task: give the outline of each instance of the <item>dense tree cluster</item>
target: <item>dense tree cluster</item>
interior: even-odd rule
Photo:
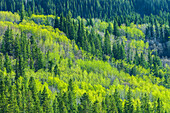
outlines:
[[[114,85],[118,85],[123,75],[124,80],[128,73],[132,76],[139,76],[144,77],[143,73],[153,78],[146,78],[152,81],[151,84],[160,84],[168,88],[169,88],[169,68],[163,69],[160,59],[157,55],[152,56],[153,53],[144,49],[140,53],[139,49],[142,45],[135,49],[134,58],[131,52],[133,49],[132,44],[138,42],[132,41],[129,45],[128,50],[125,50],[125,43],[123,39],[117,39],[111,45],[110,34],[108,28],[106,29],[103,37],[98,34],[92,29],[88,32],[82,20],[78,21],[70,19],[77,24],[77,31],[83,31],[91,36],[90,40],[94,40],[93,37],[97,36],[102,39],[98,40],[102,45],[100,51],[97,51],[101,54],[101,59],[111,62],[110,64],[97,61],[88,61],[90,56],[83,56],[87,61],[80,60],[76,60],[76,56],[77,52],[76,47],[72,46],[74,57],[71,59],[67,59],[67,55],[60,51],[61,47],[57,52],[61,52],[57,61],[57,56],[53,55],[53,50],[58,48],[54,45],[55,41],[48,46],[47,42],[51,35],[46,36],[41,30],[40,28],[36,30],[42,32],[35,32],[35,28],[30,28],[34,33],[30,36],[29,28],[25,28],[22,23],[19,24],[22,30],[18,33],[13,32],[15,26],[11,27],[7,26],[1,42],[1,59],[0,64],[1,68],[2,86],[4,83],[5,90],[1,97],[3,101],[0,108],[5,112],[5,110],[10,110],[14,112],[22,111],[29,112],[27,111],[48,112],[119,112],[148,112],[157,111],[164,112],[165,110],[162,103],[162,98],[161,100],[156,97],[152,98],[148,96],[149,94],[145,92],[140,92],[139,100],[135,100],[133,92],[131,91],[135,86],[134,82],[130,82],[130,89],[125,93],[116,88]],[[80,84],[75,82],[74,79],[78,79],[88,81],[93,85],[98,84],[102,84],[106,88],[113,84],[114,88],[109,90],[115,93],[102,94],[101,87],[98,95],[98,99],[94,99],[93,93],[85,92],[81,91],[81,95],[75,92],[79,90],[74,86],[77,85],[83,89],[87,87],[91,89],[92,86]],[[79,70],[78,75],[69,75],[74,76],[69,82],[68,79],[67,72],[78,71]],[[61,44],[60,47],[64,46],[63,49],[67,54],[69,51],[64,42],[60,41],[61,39],[57,41]],[[71,39],[74,46],[74,40],[75,40],[81,49],[83,41],[78,41],[75,39]],[[100,57],[90,51],[94,55],[92,59]],[[123,86],[128,83],[126,81],[120,84]],[[41,46],[43,39],[45,48]],[[60,80],[66,81],[69,84],[67,85]],[[59,22],[59,29],[61,29],[60,24],[60,20],[55,20]],[[116,60],[107,59],[108,56]],[[113,72],[109,64],[113,65]],[[114,79],[114,75],[118,76],[119,78]],[[83,59],[83,57],[78,56],[78,59]],[[74,69],[76,65],[81,67]],[[27,22],[25,26],[30,27]],[[83,33],[79,35],[81,39]],[[142,53],[147,52],[147,56]],[[102,79],[104,75],[107,79]],[[37,86],[44,85],[40,88]],[[48,30],[44,31],[48,34]],[[122,74],[123,70],[126,74]],[[67,34],[68,38],[71,35]],[[65,20],[67,18],[61,17]],[[165,73],[166,76],[161,75]],[[55,48],[51,47],[52,44]],[[129,52],[127,55],[124,53]],[[64,25],[62,29],[65,29]],[[138,102],[135,104],[132,102]],[[50,30],[51,28],[46,27]],[[93,77],[90,75],[93,74]],[[152,105],[149,103],[152,102]]]
[[[87,0],[85,1],[73,0],[27,0],[29,1],[22,0],[22,2],[19,0],[2,0],[0,1],[1,5],[1,11],[10,11],[14,12],[21,11],[22,9],[22,4],[24,4],[25,8],[28,13],[28,15],[33,14],[61,14],[63,11],[65,16],[67,14],[70,9],[71,13],[72,11],[73,17],[81,16],[87,18],[93,17],[98,18],[107,18],[109,19],[116,15],[120,15],[125,16],[139,13],[141,16],[146,15],[154,14],[158,14],[162,15],[159,13],[169,12],[170,2],[169,0],[158,0],[154,1],[140,0],[123,0],[125,1],[119,0]]]
[[[69,81],[68,90],[67,92],[63,92],[55,93],[54,96],[50,95],[48,90],[46,86],[43,87],[42,90],[38,91],[35,78],[33,77],[22,79],[22,77],[19,78],[15,81],[11,81],[11,78],[2,74],[1,73],[0,80],[0,109],[2,113],[12,112],[15,113],[24,112],[28,113],[30,112],[34,113],[35,112],[56,113],[68,113],[66,112],[76,113],[78,112],[83,113],[90,112],[94,113],[105,112],[107,113],[112,112],[127,113],[138,112],[136,113],[143,112],[150,112],[154,111],[160,113],[162,113],[164,109],[162,106],[162,103],[158,97],[158,100],[153,101],[155,106],[154,109],[151,108],[149,102],[148,95],[144,94],[141,99],[141,105],[137,104],[137,106],[133,107],[131,92],[132,94],[130,87],[126,97],[125,106],[122,106],[122,102],[120,98],[120,94],[116,88],[114,94],[105,96],[102,102],[97,101],[93,102],[92,103],[88,95],[89,94],[84,93],[81,98],[77,98],[74,92],[73,81],[70,79]]]
[[[21,112],[32,113],[42,112],[51,113],[94,113],[145,113],[155,112],[159,113],[170,112],[169,104],[170,96],[170,68],[167,64],[163,64],[161,57],[170,57],[170,16],[169,12],[170,4],[170,0],[157,0],[153,1],[143,0],[0,0],[0,112],[5,113],[17,113]]]

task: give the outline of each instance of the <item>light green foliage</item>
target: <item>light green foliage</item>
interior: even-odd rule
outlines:
[[[47,19],[50,24],[51,25],[53,26],[54,25],[54,21],[55,17],[54,15],[46,15],[48,16],[42,15],[35,15],[33,14],[30,18],[30,20],[32,20],[37,24],[42,24],[40,25],[45,24],[46,24]]]
[[[99,31],[104,32],[106,28],[107,28],[109,24],[107,22],[103,21],[99,23]]]
[[[19,22],[20,21],[20,17],[19,14],[15,13],[13,14],[12,12],[2,11],[0,13],[0,21],[4,21],[15,22]]]
[[[152,100],[157,100],[158,97],[162,100],[163,106],[169,113],[170,111],[169,104],[170,96],[170,90],[161,85],[160,85],[163,79],[153,76],[153,73],[150,73],[150,69],[146,69],[140,66],[136,66],[138,73],[136,76],[130,76],[122,67],[122,70],[119,70],[115,67],[122,63],[124,68],[128,69],[132,69],[134,66],[134,64],[129,64],[123,60],[118,60],[114,62],[110,63],[111,62],[105,62],[101,60],[97,60],[90,54],[78,48],[74,41],[70,41],[65,35],[65,34],[57,29],[53,29],[53,27],[49,26],[42,25],[38,25],[31,21],[24,20],[21,24],[14,24],[11,22],[4,22],[0,21],[0,29],[1,33],[0,36],[2,37],[7,27],[13,28],[14,36],[22,30],[28,35],[28,39],[32,35],[34,36],[38,46],[41,50],[43,54],[43,58],[47,57],[46,53],[50,50],[48,58],[49,58],[49,62],[53,60],[54,65],[52,65],[52,72],[49,72],[47,68],[41,69],[36,72],[28,68],[25,69],[25,76],[29,77],[35,77],[36,88],[38,92],[42,93],[45,86],[47,90],[48,97],[52,99],[56,96],[57,92],[61,92],[62,97],[68,90],[68,83],[70,79],[74,80],[74,88],[73,92],[75,93],[77,98],[81,98],[85,92],[92,103],[96,101],[102,102],[105,98],[106,94],[112,95],[115,91],[115,88],[117,88],[120,94],[120,98],[123,106],[125,106],[126,96],[128,92],[130,85],[131,87],[132,102],[135,107],[138,101],[140,105],[141,103],[140,99],[143,93],[147,93],[147,95],[151,95],[150,98],[149,103],[153,109],[154,103]],[[148,43],[144,43],[144,40],[139,41],[133,40],[130,43],[132,50],[138,49],[139,53],[148,48]],[[127,32],[135,38],[142,38],[144,37],[143,33],[132,24],[130,27],[127,27],[130,31]],[[100,25],[101,25],[99,29],[102,31],[106,29],[109,24],[105,22],[101,22]],[[58,66],[58,70],[60,71],[60,76],[57,72],[57,75],[54,74],[54,70],[56,65]],[[40,18],[40,20],[47,17],[36,16],[34,15],[30,18]],[[8,76],[6,70],[0,72],[2,72],[4,76]],[[68,59],[70,59],[73,64],[69,67]],[[8,74],[13,77],[15,75],[12,69],[12,72]],[[20,76],[19,80],[23,83],[24,78]],[[11,60],[11,64],[14,65],[15,60]],[[126,29],[126,27],[122,26],[121,29]],[[122,39],[126,41],[125,37]],[[165,72],[161,71],[163,74]]]
[[[141,31],[143,30],[138,29],[134,23],[130,23],[132,24],[128,27],[124,25],[120,26],[120,30],[121,28],[123,30],[126,35],[127,33],[127,38],[130,39],[144,39],[145,38],[145,34]]]

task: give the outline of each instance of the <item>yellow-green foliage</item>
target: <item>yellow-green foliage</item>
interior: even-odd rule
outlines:
[[[55,17],[54,15],[46,15],[48,16],[42,15],[34,15],[34,14],[29,18],[32,20],[36,23],[39,24],[45,24],[48,19],[49,23],[51,23],[53,25]]]
[[[107,28],[109,24],[107,22],[103,21],[104,22],[100,22],[99,25],[99,31],[100,31],[104,32],[106,28]]]
[[[131,23],[131,25],[128,27],[124,25],[120,26],[120,29],[122,29],[125,33],[128,34],[128,37],[127,37],[128,39],[130,38],[131,39],[133,38],[133,39],[144,39],[145,38],[145,34],[142,32],[142,30],[138,29],[134,23]],[[128,37],[129,37],[129,38]]]
[[[13,14],[12,12],[4,11],[0,11],[0,21],[4,21],[15,22],[19,22],[20,21],[20,17],[19,14],[15,13]]]
[[[140,70],[143,75],[131,76],[123,71],[119,71],[114,67],[107,62],[96,60],[83,60],[83,58],[92,57],[85,54],[86,53],[78,49],[78,47],[65,36],[65,34],[57,29],[53,29],[52,27],[43,25],[38,25],[31,21],[30,22],[24,21],[19,24],[14,24],[11,22],[4,22],[0,21],[0,27],[1,35],[4,34],[5,30],[8,26],[12,28],[15,35],[22,30],[27,33],[27,37],[34,35],[37,40],[39,46],[44,53],[46,53],[47,48],[51,50],[49,55],[50,59],[55,59],[55,64],[58,64],[58,67],[61,72],[61,75],[54,75],[54,73],[50,73],[46,70],[39,70],[37,73],[27,68],[25,75],[29,77],[33,75],[36,79],[36,84],[38,91],[42,91],[44,87],[47,87],[49,95],[52,97],[58,89],[63,92],[67,92],[68,83],[69,79],[74,79],[74,92],[76,93],[77,97],[81,97],[85,92],[89,95],[90,100],[93,102],[97,99],[100,103],[106,94],[113,94],[117,86],[121,98],[124,104],[125,102],[125,96],[127,93],[130,85],[132,86],[132,90],[133,102],[135,106],[143,93],[146,93],[152,97],[153,101],[149,103],[154,107],[154,101],[159,97],[163,102],[164,108],[170,113],[170,107],[169,109],[170,104],[169,99],[170,101],[170,90],[160,85],[162,79],[158,79],[157,77],[153,77],[152,74],[147,76],[145,75],[149,70],[143,68],[138,65],[137,70]],[[141,31],[133,26],[134,27],[127,28],[131,30],[130,33],[135,33],[136,30],[138,34],[131,34],[138,37],[143,37]],[[147,46],[141,41],[138,42],[132,41],[131,46],[138,47],[138,45],[142,43],[141,48],[142,49]],[[118,61],[114,64],[122,62],[127,68],[131,69],[134,65],[130,65],[123,61]],[[70,69],[68,66],[68,58],[74,59],[73,65]],[[55,89],[54,93],[49,89],[55,85]],[[45,81],[43,86],[39,80]],[[59,59],[61,55],[64,59]],[[154,79],[154,84],[153,85],[153,80]],[[6,73],[5,71],[2,73]]]

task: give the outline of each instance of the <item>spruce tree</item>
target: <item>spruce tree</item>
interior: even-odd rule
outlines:
[[[21,13],[21,20],[20,21],[22,22],[25,16],[25,12],[24,3],[22,0],[22,4]]]
[[[14,54],[15,58],[18,58],[21,53],[21,48],[20,43],[19,36],[18,33],[15,39],[14,46]]]
[[[114,29],[113,34],[115,35],[115,39],[117,39],[120,35],[119,31],[118,24],[116,20],[114,20]]]
[[[68,94],[69,108],[70,108],[69,112],[74,113],[78,112],[77,111],[77,107],[76,98],[75,94],[73,90],[74,90],[72,78],[71,80],[70,78],[69,83],[68,90]]]
[[[122,113],[122,101],[120,99],[120,95],[116,87],[114,94],[114,97],[116,105],[118,112],[118,113]]]
[[[109,32],[106,30],[105,33],[104,47],[104,53],[107,55],[111,55],[111,44]]]
[[[4,57],[2,53],[0,53],[0,70],[2,70],[3,72],[4,66]]]
[[[8,53],[6,53],[5,58],[5,60],[4,65],[7,71],[7,73],[10,73],[12,70],[11,61],[8,55]]]
[[[98,101],[95,101],[92,108],[94,110],[91,112],[96,113],[100,113],[101,111],[100,105]]]
[[[56,96],[53,102],[53,107],[54,113],[58,113],[59,112],[58,101]]]
[[[82,112],[86,112],[84,113],[88,112],[91,112],[91,103],[87,94],[85,93],[84,93],[80,100],[81,101],[81,105],[79,105],[79,111]]]
[[[160,99],[161,98],[158,98],[157,103],[158,104],[157,107],[157,113],[162,113],[163,112],[162,107],[162,103]]]
[[[60,24],[59,22],[58,15],[56,15],[55,18],[54,28],[59,28]]]
[[[27,96],[26,110],[26,112],[34,112],[34,108],[35,110],[34,105],[34,99],[32,98],[32,94],[31,90],[29,90]]]
[[[140,65],[144,67],[145,69],[146,67],[146,63],[143,52],[141,52],[140,61]]]
[[[113,58],[118,59],[118,54],[117,56],[118,52],[117,49],[118,51],[117,44],[115,41],[113,44],[112,53],[112,57],[115,57]]]

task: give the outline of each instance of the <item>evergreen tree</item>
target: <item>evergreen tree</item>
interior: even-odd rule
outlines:
[[[153,61],[150,50],[148,50],[148,61],[149,67],[151,70],[153,62]]]
[[[116,54],[118,54],[117,43],[114,42],[113,45],[112,52],[112,56],[116,59],[118,59],[118,55]]]
[[[120,47],[120,53],[118,54],[121,54],[121,57],[120,57],[123,61],[126,57],[126,55],[123,42],[122,43]]]
[[[21,53],[21,48],[20,44],[19,35],[17,35],[15,39],[14,46],[14,52],[15,58],[18,58]]]
[[[145,69],[146,67],[146,63],[143,53],[141,51],[140,61],[140,65],[144,67]]]
[[[114,29],[113,34],[115,35],[115,39],[117,39],[120,35],[119,31],[118,24],[116,20],[114,20]]]
[[[59,28],[60,25],[59,20],[57,15],[56,14],[55,19],[54,28]]]
[[[81,105],[79,105],[79,112],[88,113],[86,112],[91,112],[91,103],[87,94],[85,93],[84,93],[80,100],[81,101]]]
[[[29,112],[34,112],[34,108],[35,110],[34,105],[34,99],[32,97],[32,93],[30,89],[28,92],[27,98],[27,102],[26,105],[27,103],[26,107],[26,111]]]
[[[138,61],[140,61],[137,49],[136,50],[134,61],[134,64],[139,65],[140,62]]]
[[[109,32],[106,30],[105,34],[104,47],[104,52],[106,55],[110,55],[111,53],[111,45]]]
[[[25,71],[24,73],[25,65],[23,59],[23,57],[21,56],[19,56],[19,64],[18,68],[19,72],[19,76],[25,77]]]
[[[69,83],[68,90],[68,94],[69,108],[70,108],[69,112],[72,113],[76,113],[77,111],[77,107],[76,98],[75,94],[73,90],[74,90],[72,78],[71,80],[70,78]]]
[[[124,110],[125,110],[125,112],[129,113],[133,113],[134,112],[133,103],[132,105],[132,100],[131,87],[129,87],[129,90],[127,94],[127,99],[125,105],[126,106]]]
[[[60,24],[59,28],[62,32],[64,29],[64,20],[65,22],[64,18],[65,20],[63,13],[60,15]]]
[[[56,97],[53,102],[53,107],[54,113],[58,113],[59,112],[58,103],[57,97]]]
[[[12,46],[13,37],[12,30],[10,30],[9,26],[5,32],[4,37],[2,43],[2,45],[1,49],[2,47],[2,51],[5,55],[6,51],[9,55],[12,55],[12,50],[13,46],[12,48],[13,44]]]
[[[109,26],[107,28],[108,31],[111,35],[113,33],[113,29],[111,23],[109,23]]]
[[[78,38],[77,39],[77,43],[81,44],[79,45],[82,46],[84,34],[84,27],[83,20],[80,20],[79,23],[78,31],[77,34]]]
[[[22,4],[21,13],[21,22],[22,22],[25,16],[25,9],[23,1],[22,0]]]
[[[43,108],[43,111],[46,112],[48,108],[49,104],[49,100],[48,96],[47,89],[45,86],[44,89],[41,95],[41,104]]]
[[[4,57],[2,53],[0,53],[0,70],[2,70],[3,72],[4,66]]]
[[[8,55],[8,53],[6,53],[5,58],[5,60],[4,65],[7,71],[7,73],[10,73],[12,70],[11,61]]]
[[[35,81],[34,77],[30,77],[29,84],[29,89],[31,92],[32,97],[34,100],[35,102],[36,100],[37,94],[37,90]]]
[[[163,112],[162,107],[162,103],[160,99],[158,97],[157,104],[158,104],[157,107],[157,113],[162,113]]]
[[[120,100],[120,96],[118,91],[117,88],[115,90],[114,97],[117,109],[118,109],[118,113],[122,113],[122,101]]]
[[[95,101],[93,105],[93,111],[91,112],[96,113],[100,113],[101,111],[100,112],[100,108],[101,110],[100,105],[98,101]]]

